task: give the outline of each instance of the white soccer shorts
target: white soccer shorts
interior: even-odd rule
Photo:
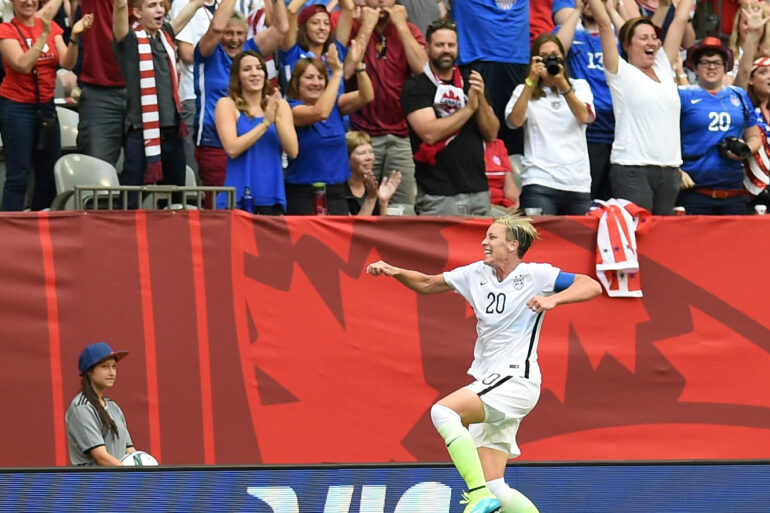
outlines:
[[[521,453],[516,441],[516,436],[521,420],[536,406],[540,393],[540,385],[522,377],[505,376],[498,374],[493,374],[485,378],[474,382],[464,387],[478,395],[484,405],[486,417],[485,422],[470,425],[469,430],[474,440],[476,447],[487,447],[508,453],[511,458],[518,457]]]

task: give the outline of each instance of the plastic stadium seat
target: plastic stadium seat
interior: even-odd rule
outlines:
[[[195,171],[188,165],[187,167],[186,165],[186,175],[185,186],[190,187],[195,187],[198,185],[197,183]]]
[[[79,114],[75,111],[64,107],[56,106],[57,116],[59,120],[61,137],[61,147],[63,153],[68,153],[75,152],[77,148],[77,144],[76,141],[78,132]]]
[[[61,156],[54,165],[54,173],[57,195],[52,204],[52,210],[74,210],[74,186],[93,186],[106,187],[119,186],[118,176],[114,167],[109,163],[100,159],[82,154],[73,153]],[[113,200],[115,208],[119,207],[117,195]]]
[[[195,193],[189,194],[189,197],[182,203],[174,203],[164,208],[173,210],[184,209],[197,209],[197,207],[192,204],[195,198]],[[184,187],[197,187],[197,182],[195,172],[189,165],[186,167],[185,182]],[[146,210],[150,210],[155,208],[155,198],[150,193],[143,199],[142,208]]]

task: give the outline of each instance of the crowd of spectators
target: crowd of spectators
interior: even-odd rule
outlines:
[[[323,191],[327,213],[338,215],[495,215],[521,207],[552,215],[587,213],[594,199],[624,198],[660,215],[671,215],[679,205],[689,214],[748,214],[763,198],[770,173],[770,109],[770,2],[739,0],[729,38],[708,37],[693,21],[696,0],[369,0],[166,0],[3,0],[0,40],[4,77],[0,87],[0,126],[6,163],[2,210],[44,209],[55,196],[53,165],[61,153],[54,97],[57,80],[72,87],[79,118],[77,150],[120,167],[120,184],[185,184],[188,165],[201,185],[235,187],[238,206],[263,215],[306,215],[317,213],[317,195]]]

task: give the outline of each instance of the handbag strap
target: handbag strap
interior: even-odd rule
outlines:
[[[32,71],[34,77],[35,85],[36,102],[38,107],[38,111],[42,111],[42,108],[40,100],[40,96],[38,75],[37,66],[37,61]],[[23,33],[18,25],[13,21],[11,23],[17,30],[23,43],[26,47],[28,52],[31,49]]]

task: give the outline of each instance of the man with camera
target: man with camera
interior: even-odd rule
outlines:
[[[733,54],[717,37],[707,37],[688,51],[687,65],[696,72],[697,84],[680,87],[682,155],[681,188],[677,204],[684,207],[687,214],[720,215],[741,215],[750,213],[748,192],[743,187],[744,170],[742,162],[757,152],[761,144],[760,132],[755,111],[745,91],[741,88],[724,84],[725,71],[732,68]]]

